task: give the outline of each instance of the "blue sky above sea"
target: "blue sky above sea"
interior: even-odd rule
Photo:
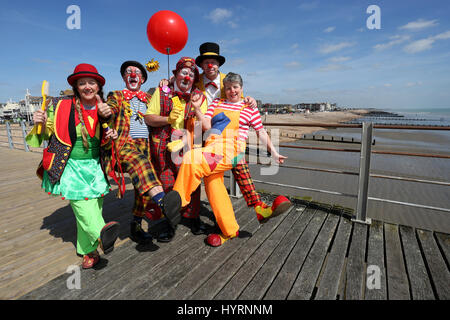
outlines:
[[[177,54],[170,56],[170,71],[181,56],[197,57],[200,43],[211,41],[221,44],[221,54],[228,58],[221,72],[233,71],[243,75],[245,93],[265,102],[278,103],[293,103],[323,101],[334,102],[341,106],[356,108],[375,108],[396,110],[449,108],[450,97],[450,1],[421,1],[413,0],[391,1],[332,0],[288,1],[257,0],[237,1],[135,1],[128,3],[121,1],[2,1],[0,15],[0,64],[0,102],[23,99],[27,87],[33,95],[40,95],[41,82],[45,79],[50,82],[50,94],[55,95],[69,86],[65,80],[79,62],[93,63],[106,79],[105,92],[123,88],[119,67],[126,60],[137,60],[144,64],[153,58],[160,62],[160,70],[150,75],[143,89],[156,86],[160,79],[167,77],[167,56],[159,53],[149,44],[145,28],[151,16],[159,10],[172,10],[184,18],[189,30],[189,37],[185,48]],[[65,26],[69,15],[65,10],[72,4],[79,5],[81,12],[81,30],[70,30]],[[366,22],[371,15],[365,11],[371,5],[379,6],[381,14],[381,29],[368,30]]]

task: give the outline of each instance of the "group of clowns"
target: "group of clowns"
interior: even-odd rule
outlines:
[[[263,126],[255,99],[243,96],[243,82],[240,75],[234,73],[222,74],[219,69],[225,62],[216,43],[206,42],[199,47],[200,55],[195,59],[183,56],[177,63],[171,79],[162,80],[152,95],[140,90],[147,79],[147,69],[137,61],[125,61],[119,70],[127,88],[109,93],[105,101],[102,89],[106,81],[93,65],[83,63],[76,66],[73,73],[66,79],[73,89],[74,96],[52,99],[45,109],[36,111],[33,116],[34,123],[43,127],[41,135],[34,127],[27,137],[28,145],[38,147],[47,139],[48,147],[43,150],[43,158],[36,173],[42,180],[42,187],[47,193],[70,201],[77,222],[77,253],[83,257],[82,268],[91,268],[100,260],[99,247],[106,254],[112,251],[121,225],[114,221],[105,224],[102,214],[104,196],[112,190],[108,178],[112,178],[119,186],[117,196],[122,197],[125,190],[124,173],[128,174],[134,187],[133,217],[130,227],[130,238],[137,243],[145,244],[154,240],[149,232],[143,230],[141,223],[144,217],[154,220],[163,218],[164,227],[157,237],[158,242],[168,242],[173,239],[178,224],[183,221],[195,235],[206,234],[206,244],[216,247],[239,235],[239,228],[224,181],[224,172],[231,170],[248,206],[254,208],[258,221],[263,222],[272,217],[287,211],[292,204],[286,197],[278,196],[270,206],[263,202],[255,189],[245,157],[246,141],[251,126],[276,163],[283,163],[286,158],[278,153]],[[202,179],[219,230],[210,233],[199,217]],[[200,75],[197,65],[204,71]]]

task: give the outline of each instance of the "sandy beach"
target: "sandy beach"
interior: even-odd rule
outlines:
[[[355,109],[355,110],[324,112],[315,112],[307,114],[303,113],[283,114],[274,114],[262,115],[263,123],[267,129],[278,128],[282,134],[296,134],[300,135],[307,134],[326,129],[322,127],[286,127],[266,126],[265,123],[278,123],[282,122],[304,124],[319,123],[330,124],[341,123],[363,117],[369,112],[369,110],[363,109]],[[280,142],[286,142],[295,141],[295,138],[289,138],[280,134]]]

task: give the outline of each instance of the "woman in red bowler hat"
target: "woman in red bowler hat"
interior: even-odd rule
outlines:
[[[105,79],[93,65],[83,63],[76,66],[73,73],[67,77],[67,81],[72,87],[74,95],[51,101],[45,111],[37,110],[33,115],[33,119],[36,124],[42,123],[45,129],[41,134],[37,134],[37,130],[33,129],[27,137],[27,144],[38,148],[44,140],[48,140],[48,147],[43,150],[43,158],[38,169],[38,175],[42,180],[42,188],[50,195],[58,196],[69,201],[76,218],[77,228],[77,253],[83,256],[82,268],[92,268],[99,260],[98,246],[106,254],[112,251],[119,232],[119,223],[113,221],[105,224],[102,214],[103,200],[105,195],[109,193],[110,187],[104,169],[105,165],[102,160],[102,155],[111,151],[111,139],[117,139],[117,133],[106,125],[111,116],[110,108],[104,102],[102,89],[105,83]]]

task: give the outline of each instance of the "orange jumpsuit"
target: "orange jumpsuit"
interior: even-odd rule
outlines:
[[[246,106],[242,107],[240,111],[233,111],[222,109],[219,104],[215,109],[211,119],[212,127],[206,134],[211,133],[205,143],[205,147],[191,150],[185,154],[173,189],[179,193],[182,203],[182,207],[186,206],[190,201],[191,195],[201,183],[203,177],[205,184],[205,190],[217,222],[224,236],[228,237],[235,236],[239,229],[234,213],[233,207],[226,188],[224,184],[224,172],[233,168],[244,157],[245,153],[246,142],[239,139],[239,125],[240,113]]]

